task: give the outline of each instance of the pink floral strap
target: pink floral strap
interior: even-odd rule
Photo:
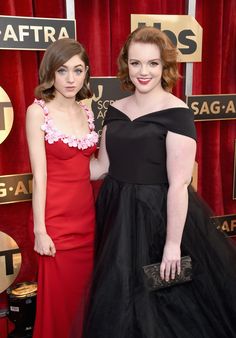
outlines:
[[[42,100],[39,100],[35,98],[34,103],[35,103],[42,107],[42,108],[44,112],[45,117],[48,116],[48,112],[49,114],[47,106],[45,105],[45,101],[41,99]]]
[[[83,110],[86,111],[88,119],[89,129],[92,130],[90,131],[95,130],[94,119],[94,115],[93,113],[84,103],[80,102],[80,105]]]

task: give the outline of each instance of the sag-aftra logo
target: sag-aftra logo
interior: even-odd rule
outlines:
[[[23,17],[5,16],[0,16],[0,49],[39,50],[44,50],[53,42],[59,39],[67,37],[74,38],[76,37],[75,28],[75,20],[58,19],[38,18]]]

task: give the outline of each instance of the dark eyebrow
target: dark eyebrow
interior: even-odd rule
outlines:
[[[74,68],[80,67],[84,67],[83,64],[77,64],[79,65],[75,65]],[[59,66],[61,67],[68,68],[64,63],[63,65]]]

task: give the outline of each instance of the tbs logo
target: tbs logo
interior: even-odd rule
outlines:
[[[157,28],[164,32],[170,39],[177,48],[179,52],[178,59],[179,62],[197,62],[201,61],[202,47],[202,28],[195,19],[194,17],[187,15],[135,15],[131,15],[131,32],[138,27],[147,26],[152,26]]]
[[[175,46],[177,46],[179,42],[179,44],[185,46],[184,48],[178,47],[180,48],[178,48],[182,55],[183,54],[187,55],[189,54],[193,54],[197,49],[197,42],[192,38],[190,37],[194,37],[196,36],[192,30],[190,29],[184,29],[177,33],[178,35],[176,36],[175,32],[174,32],[170,30],[161,29],[161,23],[154,23],[154,27],[155,27],[163,31],[170,39]]]

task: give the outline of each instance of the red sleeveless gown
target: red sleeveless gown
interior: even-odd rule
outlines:
[[[52,119],[48,116],[48,111],[44,101],[34,101],[42,106],[45,118],[45,122],[41,129],[45,131],[45,143],[47,162],[47,187],[45,217],[47,232],[51,237],[56,247],[56,257],[42,256],[38,255],[38,284],[36,317],[33,338],[68,338],[73,325],[74,317],[83,316],[83,306],[87,292],[88,283],[93,266],[94,227],[95,223],[94,198],[90,179],[89,164],[91,155],[95,152],[98,136],[94,129],[92,112],[84,105],[80,104],[87,112],[90,133],[82,139],[77,139],[63,134],[54,127]]]

